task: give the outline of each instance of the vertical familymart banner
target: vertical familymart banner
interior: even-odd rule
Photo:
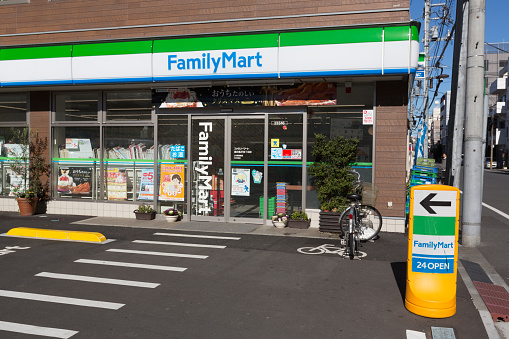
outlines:
[[[412,188],[411,195],[412,210],[410,212],[410,228],[411,236],[409,245],[411,250],[412,272],[433,273],[454,273],[455,265],[455,258],[457,254],[457,237],[458,205],[459,193],[456,188],[442,185],[420,185]]]

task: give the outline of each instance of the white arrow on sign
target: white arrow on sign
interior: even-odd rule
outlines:
[[[414,190],[413,215],[422,216],[433,216],[456,217],[456,206],[457,192],[455,191],[420,190]]]

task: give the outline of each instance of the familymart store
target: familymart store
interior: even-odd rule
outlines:
[[[12,130],[29,125],[33,128],[49,127],[52,199],[48,204],[48,213],[63,213],[99,216],[132,217],[132,212],[142,201],[153,205],[159,212],[171,206],[183,212],[185,220],[208,220],[230,222],[269,223],[272,215],[279,211],[291,212],[302,208],[312,214],[319,210],[315,187],[306,167],[314,160],[311,153],[315,135],[355,137],[359,142],[355,167],[366,181],[377,181],[374,168],[383,155],[375,152],[378,113],[377,89],[400,84],[390,90],[406,97],[409,82],[417,66],[418,50],[418,33],[415,25],[408,23],[403,25],[234,35],[224,35],[148,40],[0,49],[0,140],[2,144],[0,209],[15,210],[16,206],[11,193],[16,181],[10,168],[9,149],[16,149],[15,141],[11,141]]]

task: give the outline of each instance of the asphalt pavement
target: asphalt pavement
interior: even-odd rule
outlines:
[[[186,222],[168,223],[163,219],[148,221],[124,219],[58,215],[40,215],[21,217],[16,213],[0,212],[0,234],[16,227],[25,227],[98,232],[113,241],[103,245],[27,238],[0,237],[0,268],[2,275],[0,282],[0,338],[32,338],[30,330],[50,331],[48,336],[62,338],[312,338],[409,338],[407,330],[432,338],[432,326],[453,330],[456,338],[507,338],[507,322],[494,322],[472,282],[485,280],[508,289],[509,273],[509,225],[507,199],[509,194],[499,187],[509,187],[509,172],[492,170],[485,173],[485,182],[481,245],[474,249],[459,247],[456,315],[448,318],[436,319],[418,316],[406,310],[404,303],[406,283],[407,235],[383,233],[375,242],[364,243],[361,249],[367,255],[361,260],[348,260],[339,255],[341,245],[337,235],[322,233],[315,229],[279,229],[268,226],[203,222]],[[75,299],[80,303],[98,302],[94,306],[80,307],[74,305]],[[178,255],[184,254],[190,257],[175,257],[173,247],[179,247]],[[99,284],[85,279],[107,279]],[[131,287],[124,284],[142,284]]]

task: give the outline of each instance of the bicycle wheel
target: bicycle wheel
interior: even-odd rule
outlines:
[[[349,253],[349,257],[352,261],[354,259],[355,253],[355,237],[354,233],[349,233],[348,235],[348,239],[349,245],[348,243]]]
[[[319,247],[301,247],[303,248],[298,248],[297,251],[303,254],[321,254],[325,253],[325,250],[323,248]]]
[[[379,211],[375,207],[366,205],[361,205],[359,210],[360,214],[360,225],[359,236],[360,240],[366,241],[375,238],[379,233],[381,229],[382,225],[382,217]]]
[[[348,233],[349,225],[349,216],[351,207],[349,207],[345,209],[340,216],[339,223],[342,233],[343,236],[347,234]]]

